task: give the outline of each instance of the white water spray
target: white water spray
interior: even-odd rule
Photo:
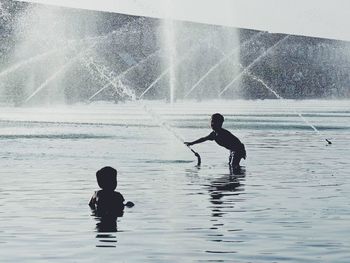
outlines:
[[[281,101],[287,104],[288,108],[290,108],[288,105],[286,100],[271,88],[261,79],[251,73],[252,72],[246,71],[246,74],[263,85],[263,86],[271,92]],[[318,129],[305,118],[301,113],[297,111],[293,108],[293,112],[298,116],[310,127],[320,136],[322,136]],[[332,144],[332,143],[329,139],[321,137],[326,140],[328,144]]]
[[[194,90],[202,83],[204,79],[205,79],[217,68],[224,62],[230,58],[239,51],[240,47],[238,46],[239,47],[235,47],[229,54],[225,56],[216,64],[207,71],[192,87],[185,95],[184,98],[187,98],[192,92]],[[260,32],[256,34],[252,37],[253,38],[247,40],[244,42],[243,42],[241,46],[244,46],[251,42],[264,33],[265,32]]]
[[[170,100],[170,103],[174,103],[175,99],[176,85],[176,70],[175,72],[176,66],[175,68],[176,62],[176,44],[175,33],[176,35],[174,21],[169,19],[165,19],[163,29],[164,33],[164,45],[167,49],[168,54],[167,61],[164,63],[168,65],[169,71],[168,69],[169,75],[169,84],[170,92],[169,96]]]
[[[24,100],[24,103],[26,103],[32,99],[35,95],[46,87],[54,80],[59,76],[65,72],[68,68],[78,61],[81,57],[82,56],[92,48],[92,46],[90,46],[90,47],[82,51],[77,55],[71,59],[66,63],[63,65],[47,79],[29,96]]]
[[[246,71],[246,74],[263,85],[263,86],[271,92],[281,101],[286,102],[285,98],[284,98],[281,96],[271,88],[261,79],[254,75],[248,71]],[[304,117],[302,114],[302,113],[297,112],[294,108],[293,111],[296,115],[297,115],[308,125],[316,132],[319,134],[321,134],[320,133],[317,128],[306,119]]]
[[[275,43],[274,45],[270,47],[261,55],[257,58],[251,63],[242,71],[228,84],[225,86],[219,94],[219,97],[235,82],[244,74],[249,70],[257,63],[263,58],[265,57],[278,46],[282,44],[284,42],[289,38],[289,35],[288,35],[283,38]]]

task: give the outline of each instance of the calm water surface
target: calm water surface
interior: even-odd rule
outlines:
[[[197,103],[178,103],[173,106],[159,102],[123,104],[101,104],[46,108],[0,108],[0,163],[1,167],[0,202],[0,262],[101,262],[110,260],[114,262],[349,262],[350,256],[350,160],[350,101],[309,101],[280,103],[275,101],[213,101]],[[222,112],[226,118],[224,125],[241,139],[246,145],[248,157],[240,174],[231,176],[227,165],[228,152],[211,142],[193,146],[202,156],[202,167],[196,167],[195,157],[172,133],[157,125],[160,119],[171,125],[175,133],[187,140],[193,140],[210,132],[209,117],[213,112]],[[95,171],[108,164],[118,169],[119,189],[126,199],[135,202],[135,207],[126,210],[123,217],[107,225],[92,216],[87,204],[96,186]],[[305,118],[319,130],[320,135],[295,115],[295,111],[304,113]],[[157,121],[145,112],[145,108],[160,116]],[[325,138],[331,139],[333,145],[327,145]]]

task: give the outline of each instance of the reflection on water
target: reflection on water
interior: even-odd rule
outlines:
[[[117,223],[118,218],[123,216],[122,212],[118,217],[112,216],[108,216],[100,217],[96,215],[96,211],[92,209],[92,215],[97,223],[96,224],[96,231],[99,233],[96,235],[96,239],[100,242],[95,246],[98,247],[116,247],[117,240],[116,235],[115,233],[118,232]]]
[[[227,214],[235,212],[235,202],[232,197],[238,197],[240,193],[244,191],[244,186],[245,170],[243,169],[236,170],[234,175],[232,173],[232,169],[230,169],[230,173],[222,176],[218,178],[211,180],[209,185],[205,185],[210,196],[210,201],[211,205],[210,207],[212,220],[211,218],[212,225],[210,229],[213,230],[218,230],[225,225],[225,221],[220,219]],[[229,232],[222,234],[210,235],[210,240],[216,242],[239,242],[238,240],[230,241],[226,238],[232,237],[232,231],[236,230],[234,228]],[[236,253],[235,251],[230,253]],[[209,253],[213,253],[212,251]]]
[[[241,163],[245,166],[239,171],[228,170],[227,151],[209,142],[193,148],[202,156],[202,165],[196,168],[197,158],[181,143],[166,131],[160,128],[136,107],[128,105],[83,106],[45,114],[42,109],[3,109],[0,113],[0,164],[1,168],[0,201],[0,224],[1,262],[214,262],[328,262],[347,263],[350,256],[349,228],[350,210],[349,150],[350,144],[349,103],[323,102],[301,102],[296,104],[322,132],[320,137],[311,130],[295,128],[301,124],[298,117],[268,101],[234,103],[221,101],[196,105],[181,104],[152,106],[153,111],[160,113],[183,138],[193,138],[209,132],[208,119],[212,112],[222,112],[227,118],[227,128],[244,141],[249,157]],[[118,170],[118,189],[128,198],[138,204],[136,208],[126,210],[122,218],[100,218],[90,215],[86,202],[95,186],[95,170],[106,165],[114,165]],[[323,137],[332,139],[332,145],[327,145]],[[113,247],[113,249],[103,249],[99,247]]]

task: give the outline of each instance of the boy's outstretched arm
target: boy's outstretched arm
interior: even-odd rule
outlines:
[[[184,142],[184,145],[185,143],[188,147],[189,146],[200,143],[204,142],[208,140],[209,140],[209,136],[205,136],[207,137],[198,138],[200,139],[190,142]]]

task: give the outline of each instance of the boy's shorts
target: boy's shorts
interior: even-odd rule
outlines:
[[[235,151],[230,150],[229,162],[231,165],[235,164],[239,164],[239,163],[242,158],[245,159],[246,159],[246,152],[244,144],[243,143],[241,149]]]

